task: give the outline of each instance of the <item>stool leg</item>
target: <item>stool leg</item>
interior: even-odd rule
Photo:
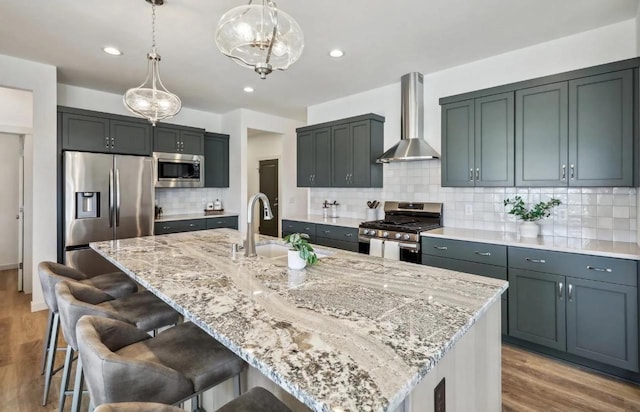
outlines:
[[[76,368],[76,373],[74,385],[72,406],[71,408],[71,412],[79,412],[80,410],[82,398],[82,392],[84,376],[83,374],[82,363],[80,357],[78,356]]]
[[[241,394],[241,376],[239,372],[233,379],[234,379],[233,385],[234,385],[233,391],[234,395],[234,397],[239,397]]]
[[[52,375],[53,373],[53,367],[55,360],[56,352],[56,348],[59,331],[59,313],[54,313],[52,321],[52,329],[49,338],[46,369],[45,370],[45,383],[42,406],[46,406],[47,402],[50,389]]]
[[[53,312],[49,310],[48,318],[46,336],[45,340],[43,342],[43,353],[41,369],[41,375],[44,374],[47,361],[47,357],[49,349],[50,339],[52,331],[53,321]]]
[[[63,412],[66,398],[66,393],[68,390],[69,379],[71,374],[71,366],[73,359],[73,354],[74,352],[71,346],[67,346],[67,349],[64,366],[60,389],[59,408],[59,412]]]

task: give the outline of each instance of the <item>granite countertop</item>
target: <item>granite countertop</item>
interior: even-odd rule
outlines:
[[[393,411],[433,367],[499,298],[508,285],[505,281],[327,248],[322,251],[331,255],[302,271],[290,270],[273,258],[232,256],[232,244],[242,241],[240,233],[229,228],[91,243],[92,248],[222,343],[314,411]],[[279,242],[273,238],[261,236],[261,241]]]
[[[488,243],[548,250],[627,259],[640,260],[640,248],[637,243],[607,241],[591,239],[572,238],[555,236],[540,236],[536,238],[524,238],[515,233],[480,230],[476,229],[450,228],[443,227],[420,233],[424,236]]]
[[[347,218],[342,217],[334,218],[330,218],[332,217],[325,218],[321,215],[314,215],[310,214],[308,215],[296,215],[289,217],[283,218],[283,220],[287,220],[300,221],[319,224],[324,224],[328,225],[348,227],[353,228],[358,228],[360,224],[367,219]]]
[[[218,214],[205,215],[204,211],[197,213],[180,214],[170,215],[165,215],[161,218],[155,219],[155,222],[163,222],[184,220],[199,219],[211,218],[224,217],[231,217],[240,215],[234,212],[225,212]]]

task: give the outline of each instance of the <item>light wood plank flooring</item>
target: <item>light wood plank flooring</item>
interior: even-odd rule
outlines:
[[[503,345],[503,412],[552,411],[564,412],[577,411],[640,411],[640,387],[596,374],[587,372],[542,356],[530,353],[511,345]],[[45,379],[40,373],[42,342],[47,319],[46,311],[30,313],[30,296],[17,292],[17,272],[13,271],[0,271],[0,411],[14,412],[53,411],[57,410],[58,395],[60,380],[59,374],[54,378],[48,405],[44,408],[40,404]],[[57,365],[63,362],[63,353],[59,352]]]

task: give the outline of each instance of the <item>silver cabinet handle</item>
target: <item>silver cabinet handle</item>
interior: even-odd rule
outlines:
[[[353,182],[353,175],[351,172],[349,175],[349,180],[352,185]]]
[[[558,293],[559,299],[562,299],[563,295],[563,284],[564,283],[560,282],[558,284]]]
[[[350,233],[343,234],[347,237],[351,237],[354,235],[351,233]]]
[[[566,165],[564,164],[562,164],[561,169],[562,169],[562,173],[561,180],[564,181],[566,180]]]
[[[192,223],[193,224],[189,224],[189,227],[193,227],[196,225]]]
[[[349,182],[348,181],[349,174],[346,174],[345,177],[345,181]]]
[[[569,301],[572,301],[572,292],[573,288],[572,284],[569,284],[568,287],[568,297]]]
[[[310,228],[309,227],[305,227],[306,232],[307,231],[310,231]]]
[[[546,262],[546,260],[542,259],[533,259],[526,257],[525,260],[530,262],[535,263],[545,264]]]
[[[601,268],[588,265],[585,267],[589,270],[592,270],[600,272],[605,272],[612,273],[613,271],[612,269],[608,268]]]
[[[475,180],[478,181],[480,180],[480,169],[478,168],[476,168],[475,176]]]
[[[473,169],[470,169],[469,172],[469,181],[473,181]]]
[[[115,138],[113,137],[111,137],[111,148],[114,148],[115,144]]]
[[[491,253],[489,252],[482,252],[476,251],[474,252],[476,255],[483,256],[491,256]]]
[[[445,246],[434,246],[434,249],[441,250],[446,250],[449,249]]]
[[[168,230],[172,228],[169,226],[163,226],[162,229],[164,230]]]
[[[107,135],[105,138],[105,148],[108,149],[109,147],[110,138]]]
[[[570,166],[570,179],[573,180],[574,180],[575,176],[575,166],[576,165],[572,164]]]
[[[330,230],[324,230],[323,232],[328,234],[329,232],[330,234]]]

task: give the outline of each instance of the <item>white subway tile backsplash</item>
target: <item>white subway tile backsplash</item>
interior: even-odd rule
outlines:
[[[224,208],[226,204],[227,196],[229,189],[225,188],[159,188],[155,190],[155,196],[157,205],[163,208],[164,215],[186,214],[203,212],[207,202],[213,202],[219,198]]]

